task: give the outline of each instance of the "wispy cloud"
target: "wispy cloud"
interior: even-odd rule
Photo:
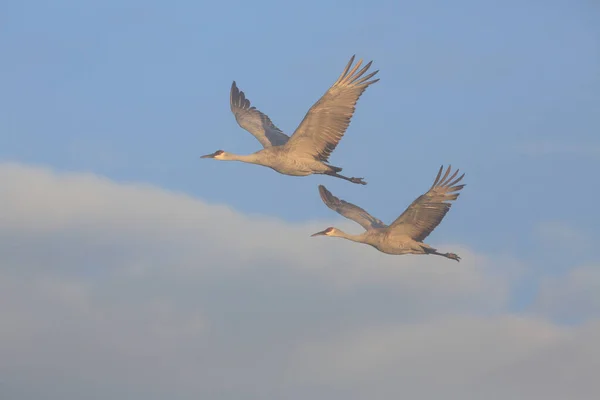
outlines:
[[[582,251],[589,250],[593,245],[593,237],[563,221],[547,221],[539,224],[536,228],[536,232],[538,236],[545,245],[550,248],[575,251]]]
[[[560,276],[544,277],[540,283],[540,291],[535,306],[535,310],[546,315],[556,316],[570,320],[579,320],[600,319],[600,265],[587,265],[570,270],[566,275]]]

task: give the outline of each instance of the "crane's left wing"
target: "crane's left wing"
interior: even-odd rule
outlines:
[[[456,200],[460,193],[456,193],[466,185],[456,185],[464,176],[464,174],[454,180],[459,171],[458,169],[449,177],[451,166],[448,167],[443,177],[440,179],[443,169],[442,165],[432,186],[428,192],[418,197],[389,227],[390,231],[396,234],[405,234],[417,241],[421,242],[437,227],[451,207],[451,205],[448,201]]]
[[[372,61],[359,70],[363,60],[358,61],[356,65],[351,69],[355,56],[353,56],[338,79],[327,91],[310,109],[286,145],[289,151],[311,156],[320,161],[327,162],[328,158],[343,136],[350,123],[357,101],[367,87],[380,80],[376,79],[370,80],[378,71],[363,76],[372,64]]]
[[[356,222],[361,225],[364,229],[368,230],[374,228],[383,228],[387,226],[384,223],[371,215],[363,209],[355,205],[340,199],[336,197],[322,185],[319,185],[319,193],[324,203],[331,209],[337,212],[343,216]]]
[[[230,92],[230,107],[239,125],[256,137],[257,140],[262,144],[264,148],[283,145],[289,140],[289,137],[273,124],[269,117],[250,105],[250,101],[245,96],[244,92],[239,90],[234,80]]]

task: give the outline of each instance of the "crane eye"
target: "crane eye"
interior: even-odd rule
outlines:
[[[225,152],[222,150],[218,150],[213,154],[216,156],[223,154]]]

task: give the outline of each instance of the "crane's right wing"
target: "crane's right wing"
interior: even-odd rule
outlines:
[[[454,180],[459,171],[458,168],[451,177],[448,177],[452,166],[448,167],[443,177],[440,179],[443,169],[442,165],[432,186],[428,192],[418,197],[389,227],[390,231],[396,234],[403,234],[408,236],[417,241],[421,242],[437,227],[451,207],[451,205],[448,201],[456,200],[460,193],[456,193],[466,185],[455,185],[463,178],[464,174]]]
[[[230,92],[230,107],[239,125],[256,137],[257,140],[262,144],[264,148],[283,145],[289,140],[289,137],[273,124],[269,117],[250,105],[250,101],[245,97],[244,92],[238,89],[234,80]]]
[[[355,56],[353,56],[338,79],[327,91],[310,109],[286,145],[290,151],[313,157],[323,162],[327,162],[331,152],[335,149],[349,125],[359,98],[368,86],[380,80],[378,79],[371,79],[378,71],[364,75],[370,67],[372,62],[367,63],[363,68],[359,70],[363,60],[359,60],[352,68]]]
[[[347,202],[336,197],[322,185],[319,185],[319,193],[324,203],[331,209],[337,212],[341,215],[356,222],[361,225],[364,229],[368,230],[374,228],[383,228],[387,226],[384,223],[371,215],[363,209],[353,204]]]

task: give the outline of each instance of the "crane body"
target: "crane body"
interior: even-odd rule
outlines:
[[[449,202],[457,199],[464,184],[457,185],[463,178],[464,174],[457,178],[458,169],[450,176],[451,167],[449,166],[442,178],[443,167],[442,165],[433,184],[427,193],[420,196],[389,226],[371,215],[363,209],[353,204],[340,199],[331,194],[324,186],[320,185],[319,190],[323,202],[330,208],[345,217],[358,223],[366,230],[362,234],[354,235],[346,233],[334,227],[330,227],[310,236],[322,236],[339,237],[352,241],[369,245],[384,253],[395,255],[412,254],[433,254],[460,261],[460,257],[453,253],[441,253],[422,241],[439,225],[451,206]]]
[[[201,157],[227,161],[237,161],[265,166],[285,175],[298,176],[305,176],[313,174],[325,174],[359,184],[366,184],[363,178],[347,177],[340,174],[342,168],[330,165],[328,159],[348,128],[358,100],[367,87],[380,79],[371,79],[378,71],[364,75],[373,63],[371,61],[359,70],[362,63],[361,59],[353,66],[355,56],[352,56],[339,78],[310,109],[292,136],[288,136],[273,124],[269,117],[250,105],[250,101],[246,98],[244,92],[239,90],[234,80],[230,93],[230,107],[239,125],[255,136],[264,149],[248,155],[238,155],[219,150]]]

